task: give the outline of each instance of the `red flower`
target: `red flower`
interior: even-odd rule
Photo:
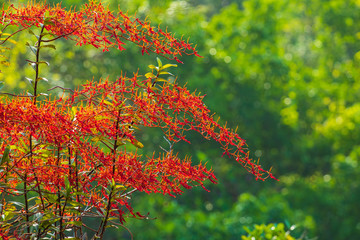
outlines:
[[[104,52],[109,50],[109,48],[114,47],[120,50],[125,50],[123,40],[130,41],[141,47],[142,54],[147,53],[150,51],[181,62],[175,55],[188,54],[193,54],[199,56],[193,46],[187,42],[174,38],[173,34],[151,26],[149,21],[142,21],[137,18],[131,18],[126,13],[120,12],[115,14],[96,0],[90,0],[89,3],[84,5],[79,11],[71,10],[67,10],[59,4],[51,6],[48,4],[31,1],[26,5],[21,6],[17,8],[13,5],[2,12],[2,25],[15,25],[26,29],[35,26],[40,26],[45,25],[45,29],[55,37],[46,41],[51,41],[60,38],[68,38],[77,42],[77,45],[92,45],[97,48],[102,48]]]
[[[203,102],[204,97],[177,84],[168,82],[158,83],[152,77],[144,78],[136,74],[131,78],[123,76],[111,83],[107,79],[83,84],[80,90],[73,91],[69,96],[57,99],[49,97],[39,102],[36,97],[30,98],[22,96],[0,97],[0,152],[2,153],[0,171],[0,194],[5,194],[24,197],[25,204],[14,210],[26,217],[0,220],[0,237],[6,239],[6,235],[18,236],[22,238],[28,237],[29,231],[30,216],[42,226],[47,223],[46,217],[59,222],[59,235],[64,234],[64,229],[75,226],[82,218],[96,216],[102,219],[97,234],[102,235],[110,216],[116,217],[122,225],[127,211],[131,217],[145,218],[140,213],[134,213],[128,198],[133,192],[160,193],[175,196],[194,186],[203,186],[206,180],[217,183],[212,169],[201,163],[194,166],[188,156],[181,160],[171,148],[168,152],[156,155],[144,156],[127,150],[126,146],[130,144],[140,149],[144,145],[136,138],[135,131],[141,127],[153,127],[160,128],[168,140],[174,143],[181,141],[189,142],[185,134],[191,130],[197,131],[206,139],[212,139],[218,142],[226,155],[238,162],[257,179],[274,178],[270,171],[264,170],[258,163],[249,157],[245,141],[233,130],[221,125],[213,119],[213,115]],[[151,26],[149,22],[130,17],[122,12],[115,14],[110,11],[99,2],[91,0],[78,11],[63,9],[60,4],[52,6],[42,3],[30,2],[26,5],[17,8],[13,5],[3,10],[1,22],[4,26],[3,31],[10,25],[19,26],[19,31],[33,27],[41,27],[43,33],[38,40],[38,44],[54,41],[59,38],[71,39],[78,45],[89,44],[107,51],[112,47],[123,50],[124,40],[133,42],[141,48],[142,53],[150,51],[166,56],[180,62],[177,55],[188,54],[198,55],[194,47],[186,41],[174,38],[171,33]],[[29,200],[28,192],[35,193],[35,197]],[[46,220],[35,220],[40,213]],[[37,238],[45,236],[50,229]],[[27,206],[32,202],[36,204],[32,207]]]

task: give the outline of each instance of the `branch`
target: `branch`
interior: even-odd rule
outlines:
[[[10,35],[1,42],[0,45],[4,44],[6,41],[14,35],[17,34],[17,33],[22,31],[30,27],[31,26],[26,26],[28,27],[25,27],[21,29],[18,30]]]
[[[30,97],[31,98],[36,96],[21,95],[19,95],[8,93],[6,93],[0,92],[0,95],[8,95],[16,97]]]
[[[59,86],[55,86],[55,87],[49,89],[46,91],[50,91],[54,89],[59,88],[63,90],[67,90],[72,92],[73,94],[74,92],[72,89],[68,88],[64,88]]]

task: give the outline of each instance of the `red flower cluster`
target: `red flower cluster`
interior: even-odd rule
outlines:
[[[125,50],[123,40],[131,41],[141,47],[142,54],[152,51],[158,54],[175,60],[181,62],[177,56],[184,54],[192,54],[199,56],[193,46],[183,39],[177,39],[170,33],[159,28],[152,27],[149,21],[142,21],[137,18],[131,18],[126,13],[120,12],[114,15],[111,11],[96,0],[91,0],[86,4],[79,11],[63,9],[60,4],[53,6],[42,3],[30,2],[26,5],[16,8],[13,4],[7,9],[2,9],[1,20],[1,25],[13,25],[20,26],[25,29],[35,26],[39,27],[44,24],[47,31],[56,38],[70,38],[77,42],[77,45],[86,45],[90,44],[105,51],[109,51],[109,47],[115,47],[121,50]]]
[[[94,234],[101,238],[108,223],[115,217],[123,224],[126,210],[134,217],[145,218],[139,213],[134,213],[128,198],[133,192],[160,193],[174,196],[183,192],[183,188],[188,189],[199,185],[203,187],[206,180],[216,183],[216,179],[211,169],[206,168],[205,164],[193,165],[190,158],[181,159],[171,150],[157,155],[143,156],[126,148],[129,144],[141,149],[143,145],[137,138],[134,132],[141,127],[149,127],[160,128],[169,142],[187,141],[186,131],[197,131],[206,139],[213,139],[219,143],[227,156],[239,162],[246,170],[262,180],[273,175],[249,158],[245,142],[237,133],[218,123],[203,102],[203,97],[189,91],[186,87],[159,78],[161,71],[172,64],[163,66],[160,60],[158,67],[152,66],[159,74],[148,73],[145,78],[136,74],[131,78],[123,76],[112,82],[106,79],[85,84],[81,88],[61,98],[48,98],[39,102],[36,90],[37,83],[43,78],[39,77],[39,68],[35,67],[34,96],[0,97],[0,161],[0,215],[4,216],[0,221],[0,236],[11,235],[23,238],[48,236],[53,230],[61,238],[66,237],[65,230],[72,229],[75,237],[81,237],[82,226],[86,226],[81,219],[88,217],[101,217],[101,224]],[[17,8],[12,5],[2,12],[3,31],[10,25],[19,26],[22,30],[34,27],[42,27],[36,45],[31,47],[36,56],[36,61],[29,61],[36,65],[40,64],[39,55],[42,43],[51,42],[59,38],[72,39],[80,45],[87,44],[106,50],[114,46],[123,50],[121,39],[129,40],[140,46],[145,53],[149,50],[172,58],[179,61],[176,56],[184,53],[197,55],[195,48],[182,40],[175,39],[171,34],[151,27],[148,21],[133,20],[121,12],[115,15],[96,1],[91,1],[82,7],[80,11],[67,11],[59,5],[53,6],[31,2],[25,6]],[[5,195],[24,197],[25,204],[14,204],[5,201]],[[29,226],[36,226],[37,232],[31,234]],[[36,194],[34,198],[29,198],[29,192]],[[48,228],[56,222],[57,229]]]

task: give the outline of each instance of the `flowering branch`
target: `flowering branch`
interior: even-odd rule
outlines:
[[[204,97],[178,84],[162,78],[174,64],[164,64],[157,58],[157,66],[149,65],[151,71],[142,76],[136,73],[130,78],[123,75],[113,81],[102,79],[84,84],[77,90],[55,86],[47,91],[59,88],[65,91],[70,91],[70,95],[57,98],[38,93],[38,84],[48,79],[40,76],[40,64],[50,64],[41,60],[41,48],[56,49],[55,45],[47,44],[61,38],[74,41],[78,45],[91,45],[104,51],[114,48],[125,50],[120,39],[132,42],[141,47],[142,54],[151,51],[181,63],[178,57],[184,54],[198,55],[196,49],[186,41],[176,38],[166,30],[152,27],[149,22],[130,17],[120,10],[116,15],[97,1],[91,0],[78,11],[63,9],[60,4],[52,6],[31,1],[26,5],[3,8],[1,22],[4,31],[10,25],[21,28],[0,43],[4,43],[21,30],[27,29],[37,40],[35,45],[26,43],[36,60],[27,60],[35,72],[35,78],[26,78],[33,85],[33,93],[27,96],[1,92],[0,101],[0,171],[0,212],[3,217],[0,221],[0,237],[4,239],[14,238],[25,239],[52,237],[63,239],[70,237],[85,238],[86,230],[94,231],[94,238],[102,238],[110,222],[125,227],[125,217],[148,218],[133,209],[128,198],[136,191],[167,194],[174,197],[195,186],[204,186],[205,181],[218,182],[212,170],[202,163],[194,165],[188,156],[181,160],[173,150],[173,144],[182,141],[189,142],[185,135],[189,131],[197,131],[206,139],[212,139],[218,142],[226,155],[236,161],[258,179],[275,178],[270,171],[264,169],[254,160],[250,158],[245,141],[236,132],[218,123],[203,102]],[[142,156],[136,151],[130,151],[126,147],[130,145],[140,149],[144,146],[135,135],[140,127],[160,128],[171,148],[164,153]],[[87,226],[84,221],[87,217],[102,219],[97,229]],[[23,202],[7,202],[7,195],[24,198]],[[36,35],[33,29],[40,29]]]

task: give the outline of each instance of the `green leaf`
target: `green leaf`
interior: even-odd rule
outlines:
[[[12,219],[15,215],[16,207],[11,204],[9,204],[6,209],[1,216],[2,220],[5,222]]]
[[[57,197],[53,194],[45,194],[46,198],[49,203],[57,203],[58,199],[57,201]]]
[[[54,26],[55,25],[54,22],[51,21],[52,18],[51,17],[47,17],[44,22],[44,25],[50,25]]]
[[[21,203],[22,202],[10,201],[10,203],[11,203],[18,206],[22,208],[25,208],[25,204]]]
[[[4,86],[4,82],[2,81],[0,81],[0,91]]]
[[[42,80],[48,82],[48,79],[43,77],[40,77],[36,80]]]
[[[97,120],[110,119],[112,118],[108,116],[95,116],[96,121]]]
[[[114,178],[111,179],[111,184],[112,188],[114,188],[116,184]]]
[[[28,81],[31,85],[33,84],[33,80],[31,78],[25,77],[26,81],[27,79]]]
[[[168,82],[168,81],[162,78],[158,78],[157,77],[156,82]]]
[[[65,224],[69,225],[82,226],[82,221],[70,221]],[[68,239],[70,238],[65,238]],[[72,238],[75,239],[77,238]]]
[[[65,176],[64,181],[66,192],[66,196],[68,196],[70,194],[71,188],[69,180],[68,180],[67,176]]]
[[[84,195],[82,196],[88,195],[86,193],[82,192],[75,192],[72,194],[77,195]]]
[[[135,139],[131,142],[135,147],[139,148],[143,148],[144,146],[142,143]]]
[[[50,63],[46,61],[41,61],[37,63],[40,64],[47,64],[45,65],[50,66]]]
[[[152,73],[148,72],[150,73],[146,73],[145,76],[147,78],[155,78],[156,76]]]
[[[36,65],[37,67],[36,63],[29,63],[29,64],[36,72]]]
[[[51,48],[55,50],[56,50],[56,46],[52,44],[48,44],[46,45],[42,45],[41,48]]]
[[[28,199],[29,202],[34,200],[35,201],[40,198],[37,196],[35,196]]]
[[[96,136],[92,138],[91,141],[94,142],[98,142],[103,140],[105,138],[102,136]]]
[[[118,141],[116,145],[117,147],[125,145],[126,143],[122,141]]]
[[[166,64],[161,68],[164,69],[171,67],[177,67],[177,65],[175,64]]]
[[[1,159],[0,166],[1,166],[7,162],[9,161],[9,157],[10,149],[9,147],[6,147],[4,151],[3,155]]]
[[[83,206],[83,204],[75,201],[70,201],[69,204],[73,207],[79,207]]]
[[[36,55],[37,53],[37,48],[31,45],[30,45],[27,41],[26,46],[28,46],[33,53],[34,54]]]
[[[113,106],[113,103],[106,100],[104,100],[103,103],[110,106]]]
[[[30,28],[28,32],[33,35],[39,40],[40,36],[35,34]]]
[[[44,32],[40,35],[43,37],[49,35],[54,36],[54,34],[48,32]]]
[[[47,219],[41,222],[41,226],[43,224],[46,226],[52,225],[57,222],[61,219],[60,217],[56,217],[54,218],[47,218],[50,220],[47,220]]]
[[[156,60],[157,58],[158,67],[161,68],[162,66],[162,62],[161,61],[157,56]]]
[[[127,188],[123,185],[116,185],[115,188],[117,191],[125,191]]]
[[[71,110],[73,116],[75,116],[77,112],[77,108],[76,107],[72,107]]]
[[[167,74],[173,76],[175,76],[173,74],[169,72],[162,71],[158,74],[161,75]]]

